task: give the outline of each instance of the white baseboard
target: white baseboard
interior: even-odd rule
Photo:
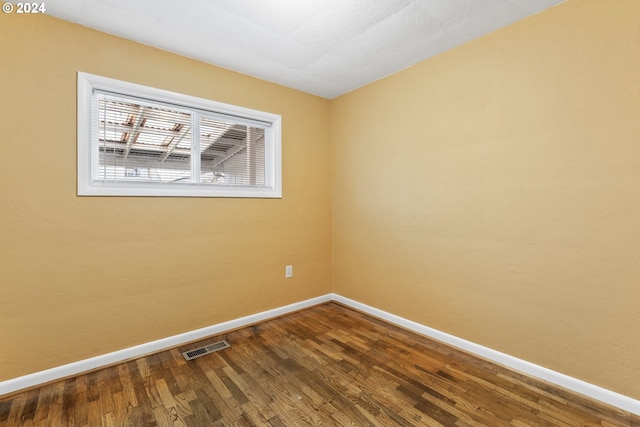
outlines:
[[[638,415],[640,415],[640,401],[552,370],[460,338],[406,319],[336,294],[331,294],[332,300],[353,308],[390,323],[407,329],[475,355],[524,374],[541,379],[561,387]]]
[[[322,296],[266,311],[177,335],[120,350],[27,375],[0,382],[0,396],[6,394],[47,383],[121,362],[127,360],[163,350],[246,326],[260,322],[329,301],[333,298],[331,294]]]
[[[583,381],[474,343],[339,295],[332,293],[285,306],[162,339],[61,366],[0,382],[0,396],[97,369],[131,359],[236,329],[330,301],[335,301],[380,319],[423,335],[517,371],[549,382],[564,388],[635,414],[640,416],[640,401]]]

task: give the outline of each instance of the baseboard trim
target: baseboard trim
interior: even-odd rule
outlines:
[[[332,294],[331,299],[337,302],[385,321],[428,337],[519,372],[549,382],[558,386],[608,404],[640,416],[640,401],[632,398],[575,378],[532,363],[466,340],[370,306],[336,294]]]
[[[334,301],[390,323],[407,329],[527,375],[544,380],[561,387],[640,416],[640,401],[552,370],[466,340],[336,294],[332,293],[299,302],[188,332],[53,368],[0,382],[0,396],[48,383],[156,352],[188,343],[281,316],[330,301]]]
[[[83,360],[0,382],[0,396],[30,388],[104,367],[188,343],[274,318],[330,301],[332,298],[332,294],[325,295],[262,312],[214,325],[135,346]]]

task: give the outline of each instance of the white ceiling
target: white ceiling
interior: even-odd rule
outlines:
[[[444,51],[548,8],[565,0],[55,0],[46,3],[47,14],[122,37],[323,97],[333,98],[400,70]]]

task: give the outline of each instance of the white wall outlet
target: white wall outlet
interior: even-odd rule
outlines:
[[[285,268],[285,278],[289,278],[293,277],[293,266],[291,265],[287,265]]]

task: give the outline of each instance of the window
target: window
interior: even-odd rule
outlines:
[[[84,73],[78,73],[78,195],[135,196],[236,197],[281,198],[281,116]]]

